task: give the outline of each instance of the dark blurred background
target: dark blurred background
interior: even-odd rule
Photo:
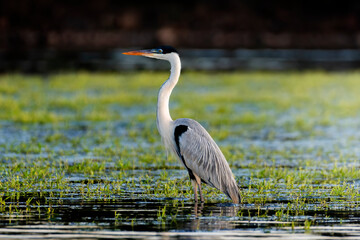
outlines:
[[[151,48],[160,45],[171,45],[179,49],[184,61],[184,68],[205,69],[300,69],[314,68],[335,69],[351,69],[358,68],[360,61],[360,1],[302,1],[298,0],[288,1],[233,0],[225,1],[148,1],[144,2],[107,0],[36,0],[1,0],[0,5],[0,71],[46,72],[50,71],[82,69],[93,70],[114,70],[165,67],[145,60],[130,62],[120,54],[125,49]]]

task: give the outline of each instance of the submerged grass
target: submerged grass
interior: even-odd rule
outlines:
[[[168,156],[162,146],[156,128],[155,119],[156,97],[158,89],[169,73],[144,72],[140,73],[100,74],[80,72],[45,76],[31,76],[12,74],[0,76],[0,193],[0,220],[5,224],[16,221],[16,214],[20,215],[27,211],[36,212],[43,218],[55,219],[54,203],[59,208],[74,198],[78,201],[121,202],[138,201],[145,202],[160,201],[163,205],[157,206],[153,221],[163,229],[177,228],[176,221],[188,222],[189,214],[183,204],[192,203],[192,191],[186,172],[172,156]],[[357,120],[360,115],[359,72],[332,73],[316,71],[312,72],[244,72],[220,73],[184,72],[171,98],[171,111],[173,118],[187,117],[196,119],[206,127],[222,149],[242,190],[243,202],[237,211],[225,214],[230,220],[247,220],[288,221],[287,227],[302,224],[306,230],[313,225],[324,223],[326,212],[335,223],[357,222],[344,215],[331,216],[331,211],[346,211],[351,212],[360,210],[360,167],[359,158],[360,126]],[[145,223],[144,217],[127,215],[120,208],[112,218],[116,226],[128,226],[132,229]],[[216,189],[204,187],[206,204],[224,204],[230,201]],[[214,209],[206,213],[211,216]],[[318,215],[325,214],[323,219]]]

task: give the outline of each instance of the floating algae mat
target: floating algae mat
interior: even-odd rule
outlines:
[[[44,236],[52,238],[68,236],[72,238],[119,238],[186,239],[192,236],[201,239],[265,238],[270,239],[329,239],[333,236],[344,236],[351,240],[360,237],[360,116],[360,72],[331,73],[327,72],[245,72],[220,73],[184,72],[171,98],[170,109],[173,118],[187,117],[195,119],[204,125],[222,149],[241,188],[243,203],[234,206],[227,197],[215,189],[204,186],[205,204],[195,204],[188,174],[175,158],[166,154],[156,128],[155,114],[157,90],[168,76],[168,72],[116,73],[99,74],[82,72],[46,76],[0,75],[0,237],[34,238]]]

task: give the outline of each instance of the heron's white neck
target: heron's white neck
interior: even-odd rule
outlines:
[[[180,60],[179,55],[175,53],[171,53],[167,59],[170,63],[171,67],[171,71],[170,76],[168,79],[161,87],[158,94],[157,111],[157,126],[160,134],[165,141],[168,140],[163,138],[170,137],[170,125],[172,121],[169,110],[169,100],[173,89],[177,83],[180,75],[181,69],[181,64]]]

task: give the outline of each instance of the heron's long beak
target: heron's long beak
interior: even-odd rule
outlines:
[[[147,56],[152,56],[154,53],[149,50],[140,50],[136,51],[132,51],[122,53],[124,54],[127,55],[132,55]]]

